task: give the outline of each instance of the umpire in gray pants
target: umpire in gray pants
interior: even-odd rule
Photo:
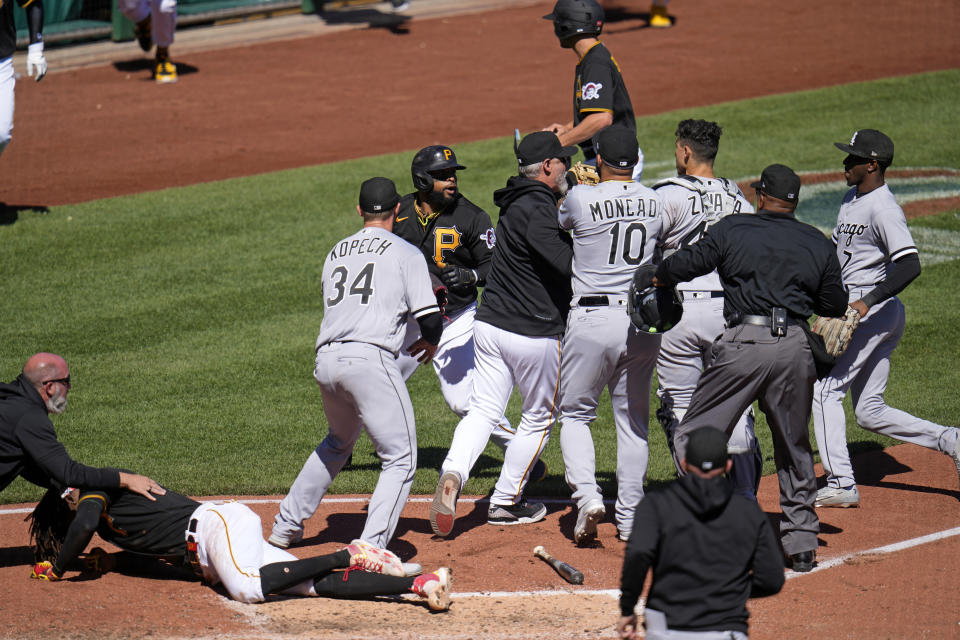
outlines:
[[[814,565],[819,522],[814,509],[816,482],[808,430],[816,368],[808,337],[807,318],[814,313],[826,316],[841,316],[846,308],[846,293],[842,284],[840,267],[832,242],[817,229],[795,219],[801,179],[787,166],[775,164],[763,170],[760,181],[750,185],[757,190],[757,214],[729,215],[710,228],[702,239],[667,258],[659,266],[654,284],[668,286],[718,269],[724,294],[724,315],[727,328],[712,346],[711,360],[698,384],[687,413],[673,437],[677,461],[684,458],[689,433],[705,426],[716,426],[730,434],[743,411],[757,399],[771,427],[784,518],[780,527],[781,541],[795,571],[810,571]]]

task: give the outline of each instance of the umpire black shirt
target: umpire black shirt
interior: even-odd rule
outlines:
[[[62,443],[58,439],[42,398],[25,376],[21,375],[9,384],[0,384],[0,491],[4,490],[18,475],[41,487],[63,487],[110,488],[119,487],[119,472],[115,469],[105,468],[99,469],[86,466],[71,459]]]
[[[569,235],[559,228],[556,194],[544,183],[519,176],[512,176],[506,186],[494,193],[494,202],[500,209],[491,269],[475,319],[514,333],[530,336],[558,336],[563,334],[571,297],[572,241]]]
[[[714,269],[718,269],[724,294],[724,316],[729,322],[735,313],[770,316],[772,307],[784,307],[791,318],[805,320],[813,314],[835,317],[843,315],[847,305],[847,295],[841,280],[841,271],[833,243],[815,227],[798,221],[793,215],[760,210],[755,214],[729,215],[710,227],[702,238],[665,259],[657,269],[657,280],[669,286],[708,273]]]

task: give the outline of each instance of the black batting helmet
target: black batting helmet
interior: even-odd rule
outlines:
[[[434,179],[431,173],[448,169],[463,170],[467,168],[459,164],[452,149],[442,145],[433,145],[424,148],[417,152],[413,159],[411,166],[412,180],[415,188],[419,191],[433,191]]]
[[[641,332],[655,334],[665,332],[681,321],[683,309],[682,302],[675,287],[653,287],[652,280],[658,268],[654,265],[643,265],[635,271],[628,294],[628,308],[632,324]]]
[[[552,13],[542,17],[554,22],[555,35],[562,41],[577,35],[591,35],[596,36],[601,33],[604,20],[604,10],[596,0],[557,0]]]

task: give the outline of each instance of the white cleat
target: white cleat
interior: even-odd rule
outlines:
[[[574,530],[574,541],[579,546],[583,545],[596,537],[598,524],[605,515],[605,507],[601,500],[595,500],[586,504],[583,508],[579,509],[576,524]]]

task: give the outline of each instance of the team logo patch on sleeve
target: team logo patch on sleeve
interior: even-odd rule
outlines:
[[[602,83],[596,83],[590,82],[583,86],[582,91],[582,99],[587,100],[599,98],[599,93],[602,87]]]
[[[485,233],[483,237],[486,245],[488,249],[493,249],[496,243],[495,232],[493,228],[489,228]]]

